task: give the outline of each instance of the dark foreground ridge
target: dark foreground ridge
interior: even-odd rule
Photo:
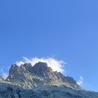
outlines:
[[[68,76],[64,76],[62,73],[54,71],[49,67],[48,68],[47,63],[42,62],[38,62],[33,66],[29,63],[22,64],[21,66],[17,66],[16,64],[12,65],[9,71],[9,75],[8,75],[7,79],[4,80],[1,76],[0,81],[0,98],[98,98],[98,93],[94,92],[86,91],[87,90],[82,90],[81,88],[73,78]]]

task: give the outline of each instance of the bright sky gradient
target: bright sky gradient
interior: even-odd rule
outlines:
[[[30,58],[33,57],[54,57],[58,59],[60,59],[68,63],[65,66],[66,74],[73,76],[76,80],[79,80],[80,76],[84,81],[82,85],[84,88],[93,90],[98,91],[98,0],[0,0],[0,63],[6,71],[6,68],[17,61],[22,59],[22,57],[26,57]]]

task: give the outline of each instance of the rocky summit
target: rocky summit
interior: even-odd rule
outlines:
[[[6,80],[10,82],[12,82],[16,84],[20,83],[18,84],[21,86],[20,84],[22,84],[22,87],[27,88],[39,87],[44,86],[52,85],[59,86],[63,86],[72,88],[76,89],[80,89],[80,87],[73,78],[66,76],[65,77],[62,73],[54,71],[49,67],[48,68],[47,63],[40,62],[36,63],[33,67],[30,63],[26,63],[20,66],[14,65],[12,65],[9,71],[9,75]]]
[[[98,94],[97,92],[93,92],[87,91],[82,89],[73,78],[68,76],[64,76],[62,73],[55,71],[54,71],[49,67],[48,67],[47,63],[43,62],[37,62],[33,67],[31,63],[26,63],[22,64],[19,66],[16,64],[12,65],[10,69],[9,70],[9,74],[7,78],[5,79],[4,80],[1,76],[0,79],[0,98],[98,98]]]

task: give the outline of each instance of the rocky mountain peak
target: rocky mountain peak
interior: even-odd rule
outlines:
[[[39,62],[32,66],[32,64],[30,63],[21,64],[19,67],[17,64],[13,64],[10,69],[9,71],[9,75],[5,81],[1,76],[0,79],[0,98],[55,98],[53,97],[58,98],[98,98],[98,93],[94,92],[84,91],[86,90],[81,89],[81,88],[73,78],[69,76],[65,76],[61,73],[56,71],[54,71],[46,64],[48,63],[43,62]]]
[[[36,63],[33,67],[33,71],[32,69],[33,74],[37,75],[38,76],[45,77],[49,77],[49,74],[54,72],[52,70],[50,67],[48,67],[47,63],[41,62]]]
[[[49,71],[51,70],[51,71],[53,70],[49,67],[48,67],[47,63],[41,62],[39,62],[35,64],[33,68],[33,69],[37,70],[46,71],[44,70]]]
[[[27,87],[34,87],[35,84],[36,86],[36,87],[40,85],[41,86],[50,85],[54,85],[61,86],[63,85],[67,87],[78,89],[80,89],[80,87],[73,78],[66,76],[65,77],[62,73],[54,71],[49,67],[48,67],[47,63],[43,62],[40,62],[36,63],[33,67],[31,63],[27,63],[20,65],[22,66],[17,66],[16,64],[12,65],[9,71],[9,76],[7,77],[7,81],[13,82],[13,81],[15,82],[17,81],[21,82],[21,80],[23,85],[25,85],[26,83]]]

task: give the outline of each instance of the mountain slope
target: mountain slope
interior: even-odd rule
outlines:
[[[14,65],[13,64],[9,71],[9,75],[7,79],[8,81],[13,82],[22,82],[24,85],[25,86],[28,88],[28,87],[32,87],[31,88],[36,86],[37,88],[38,86],[51,85],[61,86],[63,85],[67,87],[78,89],[80,89],[80,87],[72,77],[68,77],[68,76],[65,77],[62,73],[54,71],[49,67],[48,68],[47,63],[40,62],[36,63],[33,67],[30,63],[26,63],[20,66]]]
[[[17,66],[16,64],[12,65],[9,71],[9,74],[6,80],[4,80],[1,76],[0,81],[0,98],[98,98],[98,93],[96,92],[92,92],[81,89],[81,88],[73,78],[68,76],[64,76],[62,73],[54,71],[49,67],[48,68],[47,63],[42,62],[38,62],[33,66],[29,63],[21,64],[23,65]]]
[[[65,87],[64,87],[48,86],[43,88],[27,89],[20,88],[16,86],[13,86],[9,84],[4,84],[0,85],[0,98],[98,98],[98,93],[94,92],[79,90],[77,90]]]

